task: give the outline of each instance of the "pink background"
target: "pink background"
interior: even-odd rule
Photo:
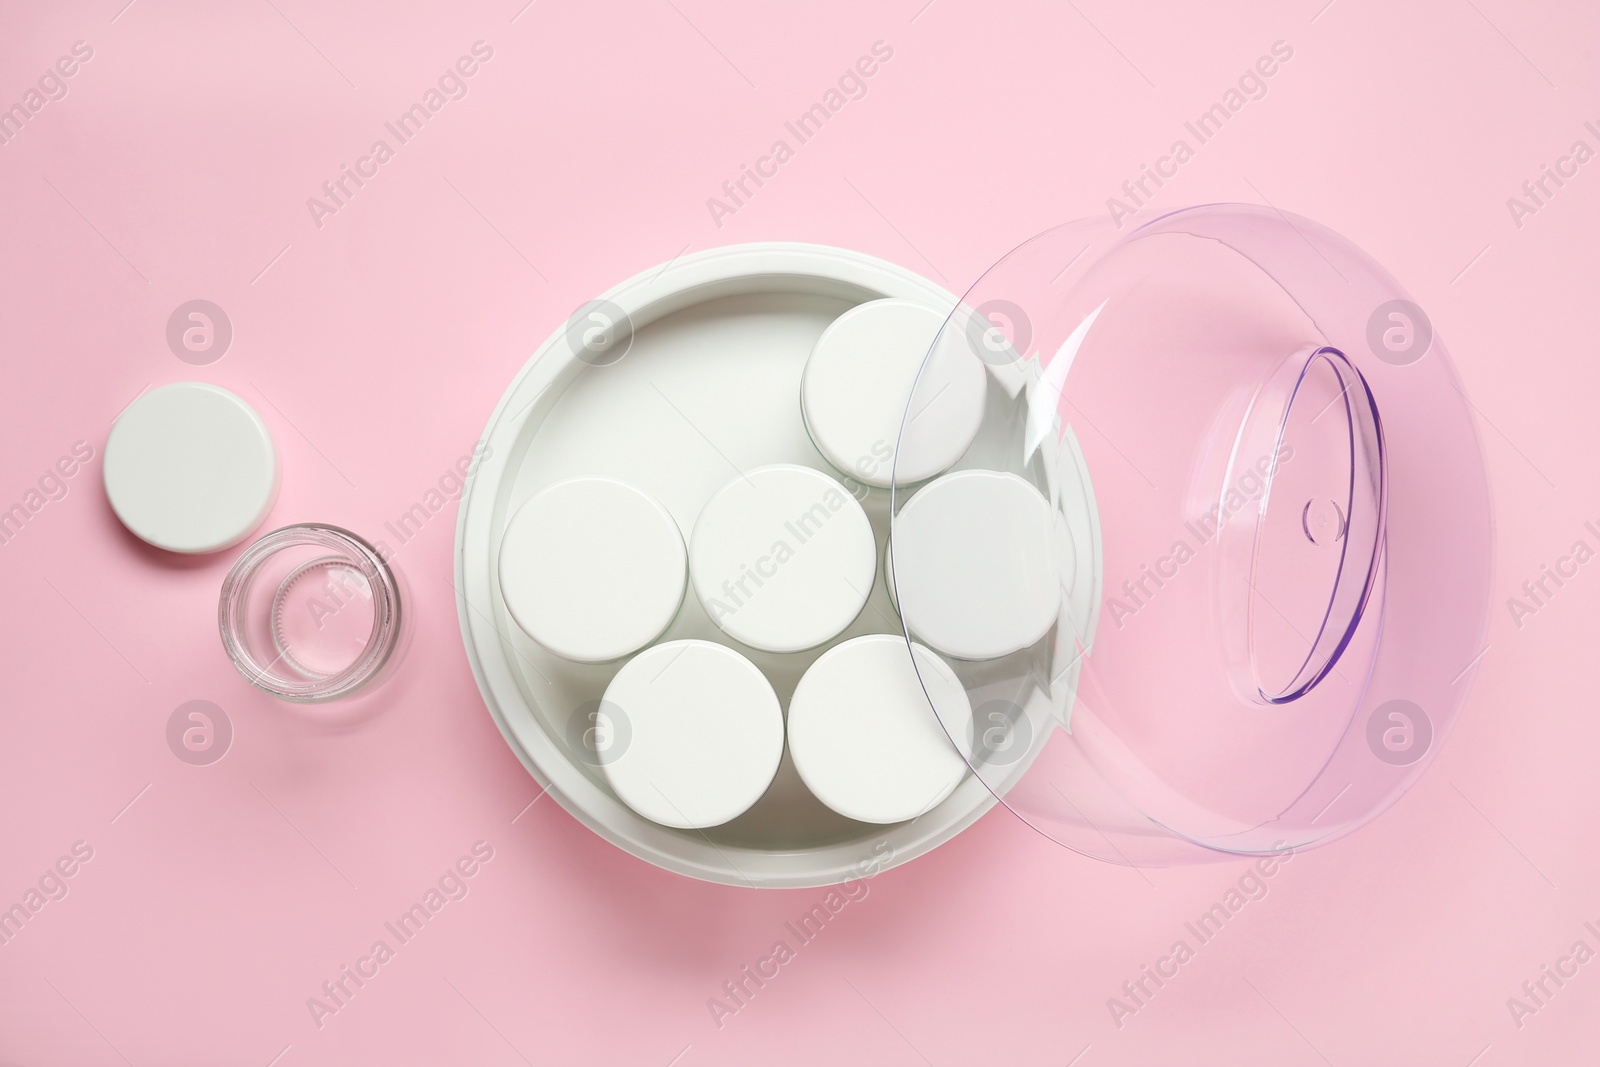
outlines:
[[[0,507],[10,507],[81,439],[97,456],[0,551],[0,603],[5,603],[0,905],[17,901],[79,840],[94,856],[0,953],[0,1064],[536,1063],[1573,1064],[1595,1061],[1600,961],[1589,962],[1519,1027],[1506,1002],[1581,939],[1600,951],[1600,867],[1595,846],[1600,715],[1580,665],[1594,662],[1600,563],[1589,563],[1519,628],[1503,602],[1600,524],[1595,347],[1580,318],[1595,303],[1600,162],[1591,162],[1518,228],[1505,201],[1600,123],[1600,11],[1590,4],[1476,0],[1181,4],[931,2],[765,4],[655,0],[606,7],[553,0],[413,5],[109,0],[10,7],[0,19],[0,106],[10,106],[80,39],[94,55],[1,151]],[[756,892],[701,884],[656,870],[595,838],[536,790],[486,715],[462,651],[450,584],[454,503],[399,552],[421,620],[414,648],[376,716],[337,728],[257,695],[225,663],[215,631],[215,594],[234,553],[183,561],[143,548],[116,525],[99,487],[99,453],[112,418],[148,385],[195,377],[231,388],[260,408],[282,450],[284,488],[266,526],[320,519],[377,535],[470,449],[500,393],[533,347],[587,297],[679,252],[750,240],[803,239],[863,249],[960,289],[1022,237],[1096,211],[1280,39],[1294,58],[1157,196],[1154,209],[1213,200],[1263,201],[1319,219],[1366,248],[1408,286],[1450,344],[1478,413],[1500,519],[1494,628],[1464,720],[1422,785],[1355,838],[1297,857],[1136,1015],[1116,1025],[1106,1003],[1239,879],[1245,863],[1138,873],[1059,850],[999,810],[943,849],[882,876],[720,1029],[706,1004],[820,898],[821,891]],[[469,886],[319,1029],[305,1003],[478,840],[494,849]],[[494,57],[342,210],[314,225],[306,202],[480,38]],[[820,133],[719,228],[705,203],[880,40],[894,55]],[[163,336],[172,309],[201,296],[226,308],[236,335],[224,359],[197,369],[175,359]],[[192,698],[221,705],[236,735],[220,763],[188,766],[167,748],[167,718]]]

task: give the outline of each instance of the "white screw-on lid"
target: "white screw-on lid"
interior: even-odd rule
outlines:
[[[896,517],[890,560],[897,606],[910,632],[938,651],[965,661],[997,658],[1028,647],[1042,638],[1058,620],[1065,567],[1070,567],[1050,505],[1031,484],[1009,472],[973,469],[945,475],[916,492]]]
[[[753,469],[728,483],[703,507],[689,542],[690,574],[697,597],[716,626],[750,647],[773,652],[795,652],[813,648],[835,637],[855,619],[865,605],[876,573],[876,542],[869,520],[853,496],[835,480],[811,468],[781,464]]]
[[[965,775],[968,767],[946,733],[970,730],[971,707],[963,685],[946,663],[922,645],[912,645],[916,668],[902,636],[874,633],[844,642],[821,656],[804,674],[790,702],[787,727],[790,749],[798,773],[812,792],[834,811],[862,822],[888,824],[916,818],[945,799]]]
[[[589,476],[568,479],[547,487],[525,502],[512,517],[501,542],[498,581],[507,606],[518,626],[535,641],[557,655],[579,662],[600,663],[628,656],[663,634],[681,606],[686,580],[685,549],[677,525],[663,505],[639,488],[609,477]]]
[[[726,646],[707,641],[683,640],[656,645],[630,660],[612,680],[603,697],[601,712],[609,721],[614,741],[597,752],[605,777],[620,798],[640,815],[671,828],[699,828],[720,825],[743,813],[765,793],[776,773],[783,750],[784,724],[777,696],[762,672],[744,656]]]
[[[895,480],[904,485],[927,479],[951,466],[969,448],[982,422],[986,390],[984,363],[957,336],[941,332],[945,315],[919,302],[884,298],[860,304],[841,315],[818,338],[804,370],[801,392],[802,414],[814,444],[834,466],[869,486],[888,487]],[[904,405],[914,383],[925,402],[909,413]],[[930,352],[937,337],[951,341]]]
[[[156,547],[179,553],[207,553],[239,543],[264,520],[277,495],[279,468],[270,434],[256,411],[238,396],[217,386],[198,382],[179,382],[155,388],[135,399],[114,423],[106,442],[103,469],[104,485],[114,513],[133,534]]]

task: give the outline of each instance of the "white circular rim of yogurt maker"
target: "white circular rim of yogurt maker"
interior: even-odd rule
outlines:
[[[691,530],[703,503],[743,470],[783,461],[829,470],[806,432],[799,405],[801,376],[810,351],[827,326],[854,305],[885,298],[915,301],[945,314],[956,303],[952,294],[909,270],[860,253],[814,245],[756,243],[689,255],[643,273],[591,301],[540,345],[502,396],[483,434],[480,464],[463,491],[456,536],[457,609],[469,662],[492,718],[533,777],[570,813],[606,840],[660,867],[707,881],[766,887],[822,886],[862,877],[915,858],[956,835],[996,803],[988,788],[968,774],[943,801],[918,819],[883,827],[844,819],[812,796],[786,759],[770,789],[749,811],[721,827],[680,831],[654,823],[627,806],[570,738],[588,723],[616,666],[561,662],[519,631],[501,596],[497,553],[507,525],[521,503],[549,484],[579,474],[607,474],[633,483],[660,500],[684,530]],[[788,654],[748,651],[784,700],[821,650]],[[866,607],[839,639],[899,630],[882,582],[874,582]],[[715,628],[694,597],[689,597],[663,639],[732,640]],[[603,320],[608,345],[600,355],[585,345]],[[887,535],[887,516],[871,517],[880,543]],[[799,821],[792,837],[778,833],[791,817]]]

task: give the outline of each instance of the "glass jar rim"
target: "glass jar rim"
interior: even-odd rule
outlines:
[[[395,575],[378,550],[358,535],[341,527],[316,522],[284,526],[255,539],[238,558],[223,581],[219,599],[218,622],[222,643],[233,665],[250,685],[277,698],[298,703],[319,703],[347,696],[375,678],[388,663],[397,646],[401,630],[402,603]],[[272,670],[283,655],[263,665],[253,653],[244,637],[247,606],[245,595],[267,562],[286,549],[309,545],[328,549],[358,567],[372,590],[373,627],[363,651],[350,665],[321,679],[291,681]]]

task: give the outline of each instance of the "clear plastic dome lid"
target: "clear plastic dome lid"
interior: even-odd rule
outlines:
[[[1375,262],[1343,238],[1304,218],[1247,205],[1210,205],[1176,212],[1120,231],[1105,217],[1063,225],[1021,245],[980,278],[945,323],[908,398],[894,462],[889,572],[907,638],[940,654],[965,685],[973,716],[943,723],[974,773],[1018,816],[1056,842],[1108,861],[1144,865],[1303,848],[1344,834],[1381,813],[1421,775],[1458,714],[1486,637],[1493,528],[1480,444],[1454,369],[1426,315]],[[972,359],[985,365],[988,392],[977,438],[952,468],[918,452],[942,437],[917,421],[940,413],[939,395]]]

